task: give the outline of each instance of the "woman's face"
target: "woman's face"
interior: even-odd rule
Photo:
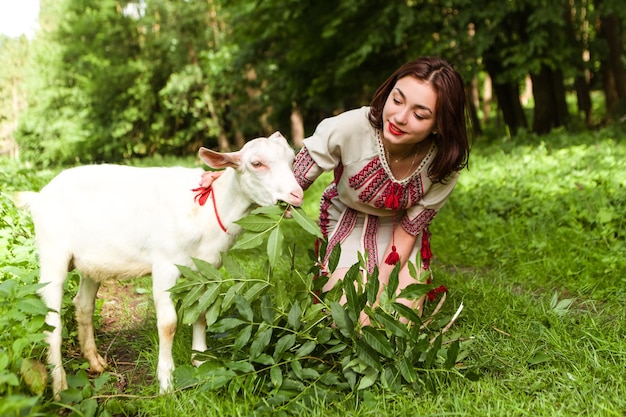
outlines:
[[[437,99],[436,93],[430,84],[419,80],[411,76],[405,76],[397,81],[388,98],[382,111],[383,123],[383,136],[390,145],[414,144],[422,141],[429,136],[435,127],[435,111]]]

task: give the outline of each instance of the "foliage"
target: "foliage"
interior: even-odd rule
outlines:
[[[42,4],[42,16],[53,24],[44,27],[36,41],[31,66],[42,69],[30,74],[28,85],[28,109],[21,118],[17,136],[25,158],[43,165],[83,162],[118,161],[124,158],[151,155],[157,152],[179,155],[197,150],[207,136],[215,138],[222,133],[223,108],[217,101],[223,89],[230,64],[227,49],[219,49],[221,34],[217,27],[215,4],[204,1],[155,1],[138,3],[126,2],[123,8],[118,1],[59,0]]]
[[[463,0],[417,2],[412,0],[380,3],[356,0],[338,2],[185,0],[103,0],[51,0],[41,3],[41,29],[34,40],[0,40],[0,55],[10,63],[0,78],[0,125],[0,136],[18,140],[23,158],[41,166],[109,161],[160,154],[184,155],[195,151],[200,144],[228,148],[230,143],[280,130],[289,132],[296,110],[302,116],[305,132],[311,132],[320,120],[339,111],[368,104],[377,86],[403,62],[421,55],[440,55],[452,62],[472,89],[475,104],[484,106],[485,123],[501,121],[489,109],[493,99],[480,91],[487,74],[497,85],[506,85],[506,90],[493,89],[500,111],[508,113],[519,100],[519,88],[530,74],[542,93],[541,81],[555,90],[535,101],[536,117],[545,129],[563,125],[568,115],[550,113],[552,100],[562,105],[566,91],[577,92],[579,122],[589,126],[612,116],[619,121],[619,100],[624,100],[622,50],[626,19],[616,0],[557,2],[531,0],[470,2]],[[592,106],[586,103],[591,90],[605,90],[601,99],[608,102],[601,115],[590,113]],[[615,22],[615,36],[605,37],[600,22]],[[511,133],[524,126],[521,120],[503,117]],[[19,116],[18,131],[12,133]],[[511,126],[514,119],[523,126]]]
[[[381,296],[380,305],[376,301],[381,289],[376,271],[361,282],[362,262],[352,267],[341,283],[323,298],[316,296],[322,280],[302,279],[304,288],[287,300],[276,298],[271,275],[267,280],[246,276],[244,270],[231,256],[225,256],[223,273],[204,261],[194,260],[197,271],[179,266],[184,278],[171,290],[174,299],[180,301],[179,309],[185,324],[193,324],[201,314],[206,321],[212,343],[208,352],[195,353],[195,359],[203,363],[197,370],[187,366],[177,368],[175,375],[179,387],[197,386],[200,391],[227,389],[231,392],[245,391],[266,397],[257,410],[261,412],[284,406],[293,412],[318,400],[335,400],[350,391],[361,391],[376,384],[386,389],[397,390],[404,383],[420,394],[425,390],[436,391],[440,382],[430,374],[453,370],[463,356],[459,338],[444,340],[443,333],[449,328],[448,317],[435,317],[445,298],[428,319],[422,320],[415,311],[395,301],[398,284],[398,264]],[[249,231],[238,248],[248,248],[266,242],[270,265],[275,265],[281,239],[273,236],[280,233],[281,217],[270,219],[279,208],[261,209],[238,223]],[[401,292],[397,297],[416,300],[432,290],[432,285],[413,284]],[[310,233],[318,233],[301,209],[290,208],[294,219]],[[371,325],[361,326],[361,315],[367,315]],[[337,302],[345,290],[347,298],[344,306]],[[338,249],[330,258],[338,260]]]
[[[39,403],[47,382],[47,371],[41,361],[44,344],[45,316],[47,308],[36,292],[42,286],[36,283],[38,273],[29,260],[34,255],[34,246],[32,240],[32,225],[27,216],[18,212],[11,201],[10,189],[6,186],[10,179],[17,184],[29,183],[30,174],[23,170],[3,166],[0,170],[0,234],[0,272],[0,398],[0,415],[17,415],[21,412],[36,412],[40,407]]]

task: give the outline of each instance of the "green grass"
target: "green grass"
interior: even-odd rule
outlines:
[[[453,312],[461,302],[466,306],[452,332],[466,339],[464,364],[481,375],[479,381],[470,381],[456,373],[442,372],[436,376],[440,383],[438,392],[418,395],[406,388],[393,393],[375,387],[336,402],[302,404],[304,416],[387,416],[410,415],[454,416],[626,416],[626,310],[623,305],[626,289],[626,181],[624,132],[616,128],[574,135],[557,132],[546,136],[476,142],[469,171],[464,172],[451,199],[432,224],[435,283],[449,287],[447,313]],[[104,388],[98,401],[113,415],[169,416],[192,415],[223,416],[245,416],[253,414],[258,403],[264,401],[245,389],[237,393],[227,388],[211,393],[189,389],[166,396],[157,396],[157,383],[128,385],[126,392],[135,398],[109,396]],[[51,174],[30,172],[19,165],[3,163],[2,203],[4,255],[1,280],[20,278],[7,271],[32,271],[36,268],[27,218],[10,207],[5,197],[14,189],[39,188]],[[306,253],[313,240],[289,231],[285,240],[296,243],[295,263],[300,274],[291,274],[287,255],[273,276],[285,292],[296,287],[310,265]],[[133,342],[142,371],[153,374],[156,366],[157,338],[152,317],[136,329],[142,336]],[[190,330],[184,326],[178,332],[173,351],[178,365],[189,363]],[[267,273],[260,253],[251,251],[244,256],[246,269],[259,276]],[[307,194],[305,209],[310,215],[316,213],[319,194],[325,185],[321,179]],[[48,395],[42,402],[52,409]],[[74,366],[82,361],[72,358]]]

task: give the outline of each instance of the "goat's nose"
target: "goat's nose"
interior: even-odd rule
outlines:
[[[288,203],[290,204],[298,207],[302,205],[303,199],[303,192],[300,188],[299,190],[295,190],[290,193],[291,201]]]

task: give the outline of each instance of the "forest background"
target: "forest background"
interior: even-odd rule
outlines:
[[[547,2],[542,0],[472,1],[336,1],[167,0],[134,1],[40,0],[39,29],[32,39],[0,37],[0,56],[4,67],[0,75],[0,152],[13,155],[19,150],[22,159],[47,165],[110,161],[154,155],[189,155],[202,145],[226,149],[237,148],[247,139],[280,130],[298,145],[321,119],[340,111],[368,104],[375,88],[400,64],[421,55],[440,55],[452,62],[464,77],[471,106],[470,115],[477,134],[493,129],[509,138],[527,130],[542,135],[556,128],[578,129],[593,128],[621,119],[626,112],[626,73],[624,63],[624,32],[626,13],[618,0],[574,0]]]

